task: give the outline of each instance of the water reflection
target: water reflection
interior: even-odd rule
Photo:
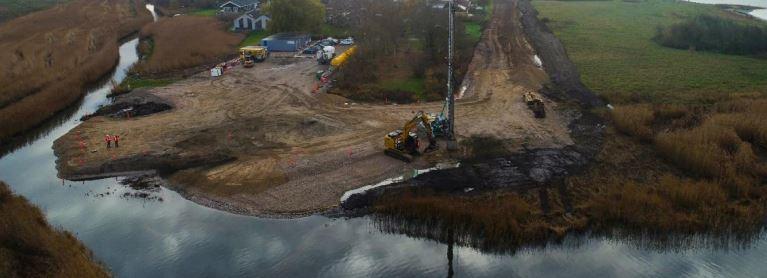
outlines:
[[[764,239],[764,229],[760,227],[754,230],[742,231],[733,231],[717,233],[663,233],[617,228],[607,230],[601,229],[593,229],[586,231],[574,231],[567,235],[567,248],[578,248],[581,242],[588,242],[596,239],[617,242],[635,249],[659,252],[682,252],[699,250],[718,251],[728,252],[738,250],[747,250]],[[406,235],[413,238],[432,240],[448,245],[451,250],[454,244],[465,247],[473,248],[486,253],[495,253],[501,255],[513,255],[519,252],[539,251],[551,246],[562,246],[566,239],[552,236],[528,240],[490,240],[468,228],[450,226],[434,219],[426,221],[418,219],[404,218],[391,215],[375,214],[371,216],[375,228],[384,233]],[[515,236],[509,233],[508,238]],[[448,258],[452,256],[449,251]]]

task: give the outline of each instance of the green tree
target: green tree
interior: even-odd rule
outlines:
[[[267,13],[271,15],[271,19],[269,29],[273,32],[320,32],[325,19],[325,10],[324,5],[320,3],[320,0],[272,0],[264,9]]]

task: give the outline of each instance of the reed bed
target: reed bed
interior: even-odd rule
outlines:
[[[0,26],[0,57],[0,61],[4,66],[0,68],[0,114],[0,141],[28,129],[36,126],[78,100],[84,92],[84,88],[109,73],[118,61],[117,41],[136,31],[144,24],[151,21],[151,17],[138,0],[109,0],[103,1],[79,0],[14,19]]]

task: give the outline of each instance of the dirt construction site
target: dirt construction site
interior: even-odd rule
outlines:
[[[149,115],[124,118],[97,116],[89,119],[56,141],[54,148],[58,157],[57,165],[61,178],[83,179],[154,170],[168,170],[166,178],[170,187],[192,200],[201,204],[243,214],[280,217],[304,215],[337,207],[344,192],[443,163],[453,163],[471,155],[466,147],[450,153],[443,146],[437,151],[419,156],[410,164],[384,155],[383,137],[389,132],[400,128],[419,111],[439,113],[444,105],[440,102],[402,105],[354,103],[340,96],[314,92],[316,71],[322,68],[312,59],[300,58],[282,59],[272,58],[251,68],[236,67],[218,78],[202,73],[168,86],[130,93],[151,95],[169,103],[172,109]],[[546,73],[534,63],[535,52],[526,39],[515,1],[496,1],[493,17],[485,29],[462,86],[466,87],[456,104],[455,130],[459,143],[476,136],[496,138],[503,142],[508,151],[539,147],[560,147],[572,144],[568,129],[568,115],[557,108],[557,103],[545,98],[546,118],[536,118],[523,101],[523,93],[539,90],[548,80]],[[120,134],[120,147],[107,149],[104,142],[105,134]]]

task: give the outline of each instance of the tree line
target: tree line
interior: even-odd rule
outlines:
[[[654,38],[655,41],[664,46],[673,48],[720,52],[720,53],[740,55],[754,55],[767,54],[767,27],[737,23],[733,20],[709,15],[702,15],[692,19],[666,27],[659,27]]]
[[[365,91],[364,86],[375,82],[388,70],[409,71],[412,78],[423,79],[424,91],[420,97],[429,100],[438,100],[444,98],[447,81],[447,70],[448,15],[446,9],[434,9],[427,0],[401,1],[358,0],[365,9],[361,11],[360,22],[351,27],[359,47],[358,51],[343,69],[338,84],[340,88],[355,91],[354,97],[360,96],[360,91]],[[455,20],[455,36],[454,82],[461,80],[472,57],[474,44],[465,34],[465,27],[462,20]],[[416,97],[403,92],[382,92],[382,91],[369,92],[379,97],[371,97],[413,101]]]

